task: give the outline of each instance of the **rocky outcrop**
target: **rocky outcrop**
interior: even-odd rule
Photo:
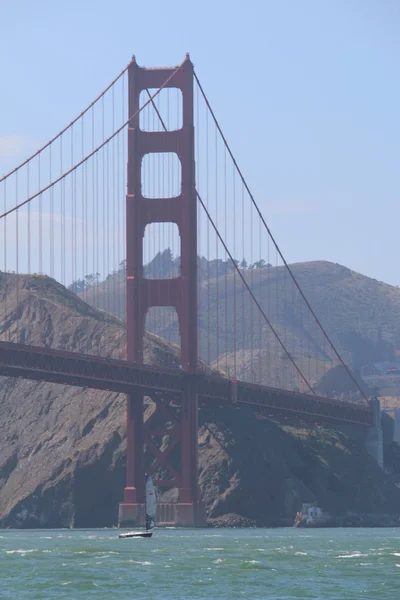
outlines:
[[[255,527],[257,523],[253,520],[249,519],[233,513],[229,513],[220,517],[212,518],[208,518],[208,526],[215,528],[242,528]]]
[[[19,379],[0,378],[0,523],[6,527],[87,527],[114,526],[117,521],[117,508],[122,496],[125,474],[125,399],[123,395]],[[377,514],[398,512],[400,493],[363,449],[362,441],[352,432],[280,425],[244,409],[218,409],[203,407],[199,413],[199,481],[210,524],[290,525],[302,502],[315,501],[331,513],[343,514],[347,511]],[[119,357],[124,355],[124,330],[120,321],[88,306],[58,284],[47,278],[2,275],[0,294],[1,339],[95,353]],[[155,336],[146,336],[146,361],[162,364],[167,356],[171,364],[177,364],[177,352]]]
[[[344,515],[348,512],[359,513],[382,513],[399,514],[400,491],[364,450],[361,432],[354,430],[335,431],[314,426],[292,426],[275,423],[261,415],[257,416],[244,410],[224,410],[208,412],[206,424],[202,419],[199,438],[200,450],[200,483],[208,514],[211,519],[234,513],[255,521],[257,525],[274,526],[292,525],[296,511],[300,509],[302,503],[315,501],[327,511],[336,516]]]

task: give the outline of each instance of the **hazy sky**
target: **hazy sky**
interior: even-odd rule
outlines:
[[[400,154],[400,0],[212,0],[187,1],[179,0],[71,0],[65,3],[46,0],[2,2],[0,26],[0,173],[7,170],[54,135],[76,115],[117,75],[135,53],[138,63],[147,66],[172,66],[180,63],[188,50],[217,115],[259,204],[288,261],[331,260],[391,284],[400,284],[398,253],[400,222],[399,164]]]

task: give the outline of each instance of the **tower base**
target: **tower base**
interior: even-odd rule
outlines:
[[[204,507],[202,503],[162,503],[157,505],[156,525],[159,527],[167,526],[188,527],[206,527],[206,517]],[[118,526],[123,528],[128,527],[144,527],[145,523],[145,505],[137,503],[121,503],[119,507]]]
[[[131,503],[124,503],[119,503],[118,527],[130,527],[128,528],[137,527],[143,527],[145,524],[145,504]]]

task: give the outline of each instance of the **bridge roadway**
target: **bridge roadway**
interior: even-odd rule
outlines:
[[[277,413],[318,421],[345,422],[372,427],[373,421],[372,409],[368,406],[297,392],[293,392],[239,381],[235,382],[225,378],[200,372],[190,373],[177,369],[165,369],[114,359],[5,342],[0,342],[0,375],[4,376],[29,379],[125,393],[140,390],[145,395],[153,396],[158,393],[169,394],[175,398],[192,383],[197,385],[200,401],[213,402],[218,405],[237,406],[248,406],[269,413]]]

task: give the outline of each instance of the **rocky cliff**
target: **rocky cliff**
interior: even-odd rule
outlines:
[[[116,524],[118,503],[121,499],[124,485],[125,453],[125,399],[123,395],[19,379],[0,378],[0,523],[7,527],[82,527],[111,526]],[[328,510],[339,512],[347,510],[372,513],[397,512],[400,505],[400,493],[363,449],[361,440],[353,433],[278,424],[244,409],[207,409],[199,411],[199,444],[200,488],[210,520],[231,512],[264,525],[290,525],[302,502],[316,500]],[[89,306],[49,278],[6,275],[0,277],[0,307],[1,339],[65,349],[120,357],[124,355],[124,328],[119,320]],[[148,362],[163,363],[166,355],[177,365],[177,353],[155,336],[147,336],[145,353]]]

